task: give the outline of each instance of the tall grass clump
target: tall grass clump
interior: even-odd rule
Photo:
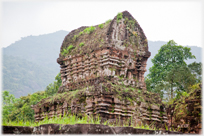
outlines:
[[[104,23],[107,24],[111,22],[113,20],[111,19],[108,20]]]
[[[82,41],[79,45],[80,47],[84,46],[84,43]]]
[[[64,56],[70,52],[74,47],[73,45],[69,45],[67,48],[63,49],[64,50],[60,53]]]
[[[99,24],[98,27],[102,29],[104,26],[104,24]]]
[[[83,33],[83,31],[79,32],[79,35],[82,35]]]
[[[48,118],[48,116],[47,116],[42,120],[38,122],[26,121],[21,120],[15,121],[3,121],[3,126],[32,126],[30,127],[39,126],[45,124],[66,124],[64,125],[68,124],[70,125],[79,124],[100,124],[100,120],[101,120],[99,116],[93,117],[94,116],[89,116],[85,114],[85,115],[81,117],[77,117],[77,116],[73,114],[72,116],[72,114],[66,115],[64,113],[63,118],[61,115],[57,116],[55,116],[52,118]]]
[[[89,27],[83,30],[84,32],[88,34],[92,33],[95,29],[96,28],[92,26],[90,27]]]
[[[73,42],[74,40],[75,42],[78,37],[78,35],[74,35],[73,40]]]
[[[119,21],[123,18],[123,14],[122,13],[118,13],[117,16],[117,23],[119,23]]]

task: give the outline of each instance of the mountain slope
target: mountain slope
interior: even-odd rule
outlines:
[[[37,64],[43,67],[54,69],[56,71],[58,70],[59,72],[59,66],[56,62],[56,60],[60,51],[60,47],[64,39],[64,37],[69,33],[66,31],[57,31],[57,32],[49,34],[42,35],[36,36],[30,36],[23,38],[19,41],[16,42],[5,48],[3,48],[3,54],[6,55],[16,56],[27,60]]]
[[[36,64],[21,58],[17,57],[10,56],[4,55],[3,58],[3,90],[6,90],[13,94],[14,94],[15,97],[18,97],[28,95],[29,93],[33,93],[40,90],[44,90],[46,86],[50,83],[54,81],[55,74],[55,71],[49,71],[40,66]]]
[[[60,69],[59,65],[57,64],[56,60],[59,54],[61,43],[63,42],[64,38],[68,33],[67,31],[56,31],[58,32],[37,36],[29,36],[21,39],[21,40],[14,43],[7,47],[2,49],[3,56],[2,60],[3,64],[2,72],[3,78],[2,76],[3,82],[3,90],[7,90],[11,93],[15,95],[15,97],[25,96],[26,95],[40,90],[44,90],[48,84],[53,82],[55,80],[55,76],[59,73]]]

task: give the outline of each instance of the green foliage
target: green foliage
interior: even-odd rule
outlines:
[[[46,87],[45,92],[46,97],[47,96],[51,96],[57,93],[58,90],[62,83],[61,79],[61,75],[59,72],[55,78],[56,81],[53,81],[55,82],[50,84]]]
[[[92,27],[88,27],[83,30],[84,32],[88,34],[92,33],[95,29],[95,27],[91,26]]]
[[[64,50],[60,53],[64,56],[69,53],[68,50],[64,49],[62,49]]]
[[[132,28],[130,29],[133,29],[135,24],[135,21],[133,20],[128,20],[128,26]]]
[[[156,130],[155,122],[153,122],[149,125],[145,124],[145,126],[142,122],[139,126],[139,124],[133,124],[132,117],[132,115],[129,119],[125,120],[124,120],[123,124],[120,120],[120,116],[118,121],[117,118],[115,123],[113,123],[108,120],[106,120],[103,124],[103,125],[107,125],[111,127],[116,127],[114,126],[121,127],[126,127],[130,126],[137,129],[143,129],[152,130]]]
[[[81,35],[83,34],[83,31],[82,31],[78,34]]]
[[[104,24],[99,24],[98,27],[102,29],[104,26]]]
[[[75,42],[78,37],[78,35],[74,35],[73,39]]]
[[[10,92],[6,91],[3,91],[2,95],[3,99],[3,109],[2,107],[3,110],[2,115],[3,113],[3,117],[4,117],[3,120],[6,120],[4,118],[9,118],[8,117],[8,114],[14,110],[14,108],[13,104],[14,104],[16,100],[14,96],[14,95],[8,93]]]
[[[194,62],[190,64],[189,63],[188,67],[191,71],[192,74],[196,76],[197,82],[196,80],[197,83],[201,82],[202,78],[202,63],[201,62],[197,63],[198,62]]]
[[[3,97],[3,106],[8,106],[13,104],[16,100],[13,94],[9,94],[9,92],[7,91],[3,91],[2,95]]]
[[[112,19],[110,19],[105,22],[106,25],[112,21]]]
[[[33,105],[45,98],[46,98],[55,94],[58,90],[59,86],[61,86],[62,81],[61,80],[60,74],[58,74],[55,78],[55,80],[53,84],[49,84],[46,88],[45,91],[38,92],[24,96],[23,96],[19,98],[15,98],[11,93],[10,95],[8,91],[3,91],[3,95],[2,93],[3,99],[3,114],[2,118],[3,122],[8,122],[12,121],[17,122],[24,122],[23,124],[28,121],[34,121],[34,112],[32,108],[31,110],[31,105]]]
[[[70,53],[70,51],[75,47],[73,45],[69,45],[67,48],[63,49],[64,50],[60,53],[64,56],[69,53]]]
[[[183,91],[182,96],[187,97],[190,95],[186,92],[184,92]]]
[[[158,93],[162,96],[163,98],[164,94],[171,97],[168,98],[172,98],[175,97],[175,94],[180,94],[177,92],[186,91],[187,91],[188,87],[194,84],[195,82],[195,76],[192,75],[190,70],[184,60],[196,58],[195,57],[190,51],[190,48],[181,46],[176,44],[173,40],[170,40],[169,42],[161,47],[159,51],[152,60],[153,65],[150,69],[150,72],[145,79],[146,84],[147,86],[147,90],[150,91]]]
[[[123,14],[122,13],[118,13],[117,16],[117,22],[118,22],[123,18]]]
[[[198,96],[197,92],[198,90],[202,90],[200,83],[194,85],[189,88],[189,92],[182,92],[180,96],[173,99],[171,103],[167,103],[169,106],[174,107],[174,119],[176,122],[182,120],[180,119],[185,119],[185,118],[193,115],[195,118],[196,116],[195,120],[198,120],[194,122],[196,122],[199,120],[201,120],[201,116],[199,116],[201,111],[199,110],[195,110],[198,108],[202,108],[201,105],[201,103],[198,103],[194,100],[198,99],[197,100],[201,99],[201,95],[196,98],[197,94]],[[188,124],[193,122],[188,122],[188,120],[183,120],[185,121],[184,124]],[[194,108],[194,110],[190,112],[189,109],[189,107]],[[193,102],[193,103],[190,102],[194,101]],[[186,102],[187,101],[189,102]],[[191,105],[192,104],[194,105]]]
[[[79,45],[80,47],[84,46],[84,43],[82,41]]]
[[[166,131],[168,131],[168,127],[165,122],[165,127]]]
[[[67,49],[69,51],[73,49],[75,47],[73,45],[69,45]]]
[[[89,116],[85,114],[84,116],[80,117],[79,117],[75,115],[69,114],[67,115],[63,115],[63,117],[59,116],[56,116],[52,118],[48,118],[48,116],[46,116],[44,120],[37,122],[32,121],[28,120],[26,121],[22,120],[10,121],[3,121],[3,125],[6,126],[32,126],[30,127],[39,126],[45,124],[68,124],[72,125],[77,124],[100,124],[100,120],[102,120],[98,117],[100,116],[92,117],[94,116]]]

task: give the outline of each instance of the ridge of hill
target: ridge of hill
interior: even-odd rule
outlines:
[[[3,58],[3,70],[2,68],[3,74],[3,90],[7,90],[8,91],[16,97],[25,96],[29,94],[29,93],[33,93],[37,91],[44,90],[47,85],[52,82],[53,82],[54,78],[56,75],[54,70],[47,70],[47,69],[29,61],[25,59],[19,58],[21,57],[16,57],[4,55]]]
[[[59,54],[60,48],[65,36],[70,32],[61,30],[53,33],[36,36],[27,36],[5,48],[2,49],[2,62],[3,66],[2,69],[2,73],[3,77],[2,78],[3,82],[2,86],[3,86],[2,90],[7,90],[16,97],[25,96],[30,93],[33,93],[38,91],[45,90],[46,86],[51,83],[55,80],[55,76],[59,73],[61,67],[57,64],[56,60]]]
[[[5,48],[3,48],[3,55],[8,55],[23,58],[27,60],[37,64],[43,67],[51,68],[59,71],[59,66],[56,62],[56,60],[60,51],[60,47],[64,39],[64,37],[69,33],[66,31],[61,30],[53,33],[36,36],[29,36],[25,37],[18,41]]]

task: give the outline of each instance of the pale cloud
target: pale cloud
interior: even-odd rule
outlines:
[[[150,40],[156,41],[158,40],[163,41],[167,41],[173,39],[179,44],[184,45],[189,45],[202,46],[202,12],[201,1],[166,1],[165,2],[159,1],[115,1],[107,2],[99,1],[95,2],[91,1],[43,1],[31,2],[33,1],[25,2],[2,2],[2,17],[1,21],[2,27],[1,45],[5,47],[18,40],[22,37],[25,37],[31,35],[37,35],[55,32],[55,31],[62,30],[71,31],[81,26],[87,26],[96,25],[104,22],[109,19],[112,19],[119,12],[126,10],[128,10],[139,23],[143,29],[149,41]]]

